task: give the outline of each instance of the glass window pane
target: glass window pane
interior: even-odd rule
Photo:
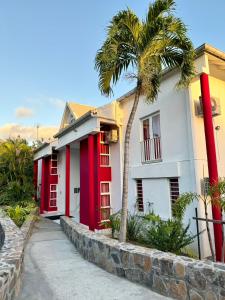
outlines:
[[[149,123],[149,119],[147,119],[143,121],[143,139],[146,140],[150,138],[150,134]]]
[[[105,208],[101,209],[101,220],[108,220],[110,216],[110,208]]]
[[[101,193],[108,193],[109,191],[109,183],[101,183]]]
[[[110,195],[101,195],[101,207],[110,206]]]
[[[155,114],[152,118],[152,126],[153,138],[161,137],[160,136],[160,116],[158,113],[156,116]]]

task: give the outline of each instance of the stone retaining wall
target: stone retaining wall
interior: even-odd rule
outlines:
[[[89,261],[112,273],[122,277],[126,277],[128,280],[142,284],[159,293],[176,299],[207,300],[225,300],[225,265],[208,261],[200,261],[185,257],[177,256],[176,255],[127,243],[120,243],[116,240],[107,237],[90,231],[85,228],[81,225],[66,217],[61,217],[61,225],[63,230],[83,257]]]
[[[33,213],[23,225],[20,229],[16,226],[12,220],[3,213],[1,213],[0,217],[0,221],[5,231],[5,242],[0,252],[0,300],[10,300],[14,298],[14,296],[18,294],[20,288],[21,274],[23,264],[24,250],[27,240],[31,232],[33,226],[36,219],[37,209]]]

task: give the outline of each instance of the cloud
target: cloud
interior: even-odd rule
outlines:
[[[33,116],[34,114],[33,110],[29,108],[23,107],[19,107],[15,110],[15,114],[17,118],[29,118]]]
[[[62,109],[64,109],[66,103],[67,102],[63,100],[58,98],[47,98],[47,100],[49,103],[57,108]]]
[[[39,97],[27,98],[25,101],[31,105],[34,105],[36,107],[43,107],[43,105],[51,105],[51,106],[60,110],[63,110],[65,106],[66,102],[65,100],[59,98],[53,97],[41,96],[37,96]]]
[[[6,139],[10,137],[15,138],[19,136],[22,138],[24,138],[30,142],[37,139],[37,128],[34,126],[25,126],[13,123],[7,123],[0,127],[0,139]],[[39,139],[44,139],[44,141],[48,141],[48,140],[53,138],[53,135],[57,133],[59,127],[55,126],[40,126],[38,130],[38,133]]]

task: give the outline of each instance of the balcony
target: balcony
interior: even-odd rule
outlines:
[[[141,147],[142,163],[148,163],[152,162],[159,161],[162,159],[161,154],[161,141],[160,137],[155,137],[157,138],[147,139],[141,142]]]

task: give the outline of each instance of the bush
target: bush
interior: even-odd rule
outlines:
[[[0,205],[10,205],[8,206],[20,205],[20,202],[23,201],[31,200],[34,193],[33,182],[33,151],[32,147],[28,145],[26,141],[20,138],[14,139],[9,139],[0,143]]]
[[[18,227],[21,227],[24,222],[26,219],[28,214],[29,214],[27,209],[22,207],[18,205],[14,207],[8,207],[6,210],[7,215],[9,216]]]
[[[140,217],[136,215],[134,215],[128,214],[127,225],[127,239],[130,241],[135,241],[139,240],[140,234],[142,230],[143,224],[143,219]]]
[[[146,227],[142,236],[142,240],[148,247],[155,248],[162,251],[168,252],[172,252],[176,254],[182,254],[182,249],[192,243],[197,235],[192,235],[188,232],[189,230],[190,224],[184,227],[180,220],[169,220],[165,221],[161,220],[158,222],[152,223],[151,225]]]
[[[6,214],[11,218],[18,227],[21,227],[24,222],[27,218],[30,213],[34,210],[36,206],[35,202],[31,202],[23,201],[25,202],[21,202],[21,205],[11,206],[6,207],[5,210]]]

